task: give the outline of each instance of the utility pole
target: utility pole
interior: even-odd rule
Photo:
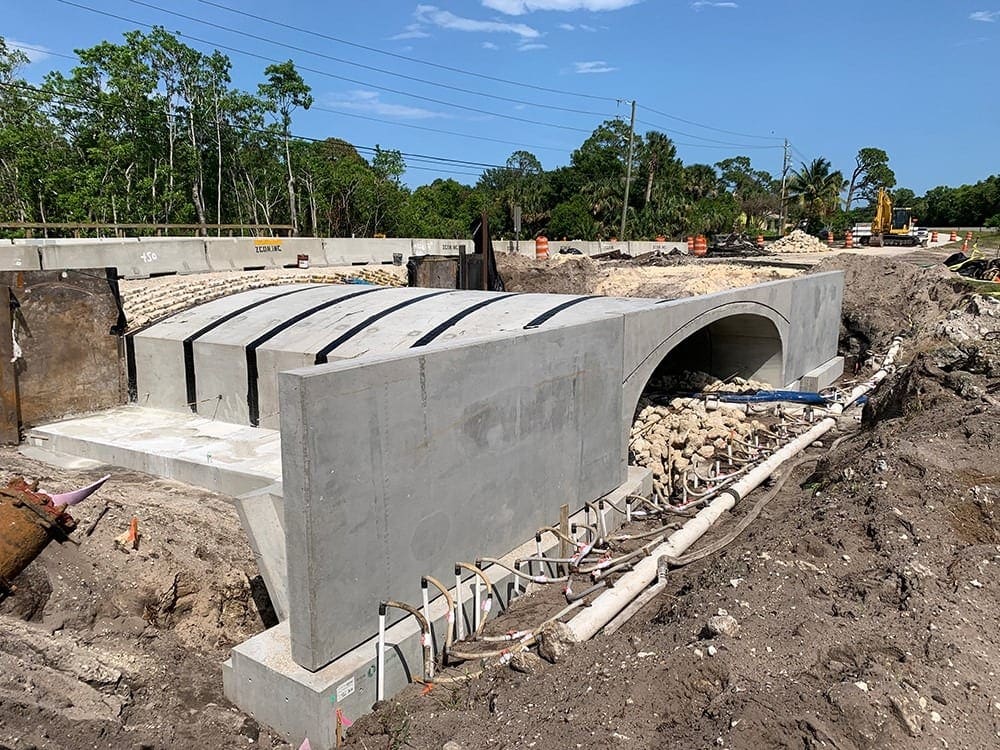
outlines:
[[[787,175],[790,165],[790,143],[786,137],[784,140],[784,153],[782,173],[781,195],[780,204],[780,216],[779,237],[783,235],[786,222],[786,193]]]
[[[620,235],[620,239],[625,241],[625,229],[632,169],[634,146],[634,135],[636,108],[636,100],[631,100],[631,114],[628,155],[626,179],[624,193],[624,199],[622,213]]]

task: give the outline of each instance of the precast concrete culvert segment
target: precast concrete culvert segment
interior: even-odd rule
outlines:
[[[131,391],[138,405],[170,410],[189,410],[221,421],[275,428],[279,423],[277,376],[279,372],[374,354],[389,354],[465,338],[494,336],[600,318],[623,310],[649,307],[657,301],[579,296],[382,287],[369,285],[289,284],[256,289],[217,299],[183,311],[126,338]]]

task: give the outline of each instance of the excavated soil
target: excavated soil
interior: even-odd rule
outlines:
[[[1000,629],[994,611],[999,594],[1000,402],[990,394],[1000,387],[1000,348],[990,333],[997,327],[997,303],[969,297],[938,272],[870,259],[838,258],[831,262],[848,272],[844,332],[879,350],[898,332],[911,334],[918,342],[903,355],[909,365],[887,381],[866,408],[862,425],[840,424],[843,440],[832,450],[814,448],[753,525],[727,550],[670,573],[668,588],[617,634],[576,646],[559,663],[534,662],[534,675],[500,668],[463,687],[406,692],[354,726],[349,747],[481,748],[844,748],[984,748],[1000,746],[1000,681],[994,666],[1000,655]],[[735,636],[710,636],[707,619],[724,611],[741,625]],[[725,534],[734,516],[705,540]]]
[[[649,264],[637,265],[629,261],[595,261],[587,257],[571,256],[556,256],[546,261],[513,254],[497,254],[498,269],[508,291],[639,297],[671,299],[709,293],[799,275],[800,270],[771,267],[747,267],[734,264],[700,263],[696,260],[670,257],[654,258]]]
[[[490,670],[480,679],[426,691],[415,686],[355,723],[346,746],[356,748],[728,748],[759,749],[987,748],[1000,746],[1000,628],[995,611],[1000,592],[1000,397],[1000,304],[970,296],[960,282],[935,270],[844,254],[818,266],[847,272],[842,339],[848,354],[880,353],[895,334],[905,334],[904,367],[866,405],[861,423],[841,419],[837,447],[814,447],[749,529],[725,550],[669,574],[667,589],[617,633],[575,646],[555,664],[532,659]],[[220,666],[230,646],[263,628],[256,568],[232,507],[224,497],[131,472],[117,472],[107,486],[74,512],[80,523],[75,544],[52,545],[17,579],[18,591],[0,605],[0,748],[288,748],[222,698]],[[101,472],[56,470],[29,460],[10,449],[0,449],[0,481],[26,474],[54,492],[85,484]],[[541,601],[523,600],[510,613],[519,623],[538,623],[561,596],[550,588]],[[711,636],[705,625],[722,610],[737,619],[740,630],[731,636]],[[134,516],[139,519],[140,549],[124,552],[113,544]],[[705,541],[724,535],[746,510],[742,502]],[[595,278],[591,261],[576,259],[566,275]],[[86,531],[107,502],[108,510],[88,537]],[[521,279],[533,277],[528,260]]]
[[[107,748],[122,749],[288,747],[228,704],[221,691],[221,666],[231,647],[264,628],[260,611],[273,618],[250,550],[234,508],[225,496],[119,469],[99,492],[71,511],[79,526],[68,543],[51,543],[14,582],[18,590],[0,603],[0,747],[4,750]],[[25,458],[12,448],[0,448],[0,484],[18,475],[40,480],[40,488],[59,493],[99,479],[103,472],[58,470]],[[128,530],[132,517],[138,518],[139,549],[122,549],[114,539]]]

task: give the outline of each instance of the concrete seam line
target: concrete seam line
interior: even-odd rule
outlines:
[[[329,300],[297,314],[279,324],[246,345],[245,351],[247,370],[247,398],[249,419],[251,426],[259,426],[258,364],[256,354],[258,348],[270,339],[307,318],[317,313],[350,299],[366,294],[386,289],[386,287],[373,287]]]
[[[422,301],[445,294],[451,294],[458,290],[443,290],[416,297],[412,297],[372,315],[326,345],[315,355],[315,365],[326,364],[328,355],[335,349],[375,322],[399,310]]]
[[[197,388],[193,354],[193,342],[200,337],[240,315],[252,309],[289,295],[309,290],[319,286],[312,284],[303,284],[300,288],[289,290],[254,302],[232,311],[224,315],[191,334],[182,341],[183,356],[184,360],[187,404],[193,412],[197,413]]]
[[[560,312],[572,306],[579,304],[588,300],[599,298],[599,295],[590,295],[576,298],[560,304],[541,314],[524,326],[525,330],[539,327]]]

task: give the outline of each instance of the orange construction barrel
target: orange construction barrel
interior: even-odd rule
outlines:
[[[845,248],[849,249],[853,248],[853,234],[851,230],[847,230],[845,233]]]
[[[694,255],[698,257],[707,255],[707,238],[703,235],[699,235],[694,238]]]
[[[956,230],[952,230],[950,234],[949,240],[950,242],[954,242],[958,240],[958,235]]]
[[[933,243],[937,243],[939,240],[938,232],[936,231],[932,231],[930,235],[930,241]]]
[[[687,245],[687,249],[689,254],[694,254],[695,244],[695,240],[693,236],[688,236],[686,239]]]
[[[756,240],[756,245],[757,247],[762,249],[763,248],[765,244],[764,237],[763,235],[757,235]]]
[[[548,251],[548,241],[546,237],[542,236],[536,238],[535,244],[536,260],[547,260],[549,256]]]

